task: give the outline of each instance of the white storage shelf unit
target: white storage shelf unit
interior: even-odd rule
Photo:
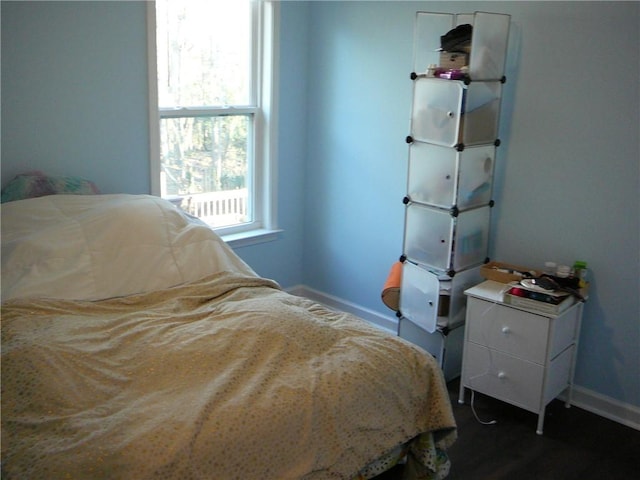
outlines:
[[[448,14],[417,12],[414,33],[413,95],[410,128],[406,141],[409,145],[409,168],[408,172],[403,247],[403,271],[400,294],[399,335],[421,346],[438,358],[448,380],[460,374],[465,312],[465,297],[463,291],[480,281],[479,266],[488,260],[489,234],[496,147],[500,144],[498,137],[499,117],[510,16],[480,12],[469,14]],[[428,71],[430,66],[440,62],[441,37],[456,27],[467,24],[472,25],[466,75],[458,80],[432,77]]]

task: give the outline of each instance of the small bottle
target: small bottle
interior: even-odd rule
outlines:
[[[587,285],[587,272],[588,274],[587,266],[587,262],[583,261],[576,261],[573,267],[574,271],[574,275],[579,281],[579,287],[582,288]]]
[[[556,276],[560,278],[567,278],[569,277],[571,272],[571,268],[567,265],[559,265],[557,268],[556,272]]]
[[[543,273],[546,275],[550,275],[551,276],[555,275],[556,271],[557,265],[555,262],[547,261],[549,262],[545,262],[544,267]]]

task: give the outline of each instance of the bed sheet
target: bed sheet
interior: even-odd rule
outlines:
[[[448,468],[437,456],[456,438],[455,425],[443,376],[434,359],[410,343],[382,331],[349,314],[331,311],[309,300],[283,292],[274,282],[245,274],[223,272],[167,289],[95,302],[47,299],[15,299],[2,304],[2,478],[130,478],[319,479],[356,477],[362,467],[397,446],[416,438],[433,443],[420,460],[435,479]]]

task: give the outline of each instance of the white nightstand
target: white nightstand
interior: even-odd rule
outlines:
[[[584,302],[578,302],[558,315],[530,310],[502,303],[503,293],[508,289],[507,285],[489,280],[465,291],[467,297],[466,325],[459,398],[459,403],[464,403],[465,387],[538,414],[537,433],[542,435],[545,409],[548,403],[567,389],[565,406],[570,407],[574,372]]]

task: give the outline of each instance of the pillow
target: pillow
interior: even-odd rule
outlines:
[[[99,193],[97,186],[92,182],[83,178],[75,176],[50,176],[38,171],[18,175],[13,179],[2,189],[0,203],[57,194],[73,194],[86,195]]]

